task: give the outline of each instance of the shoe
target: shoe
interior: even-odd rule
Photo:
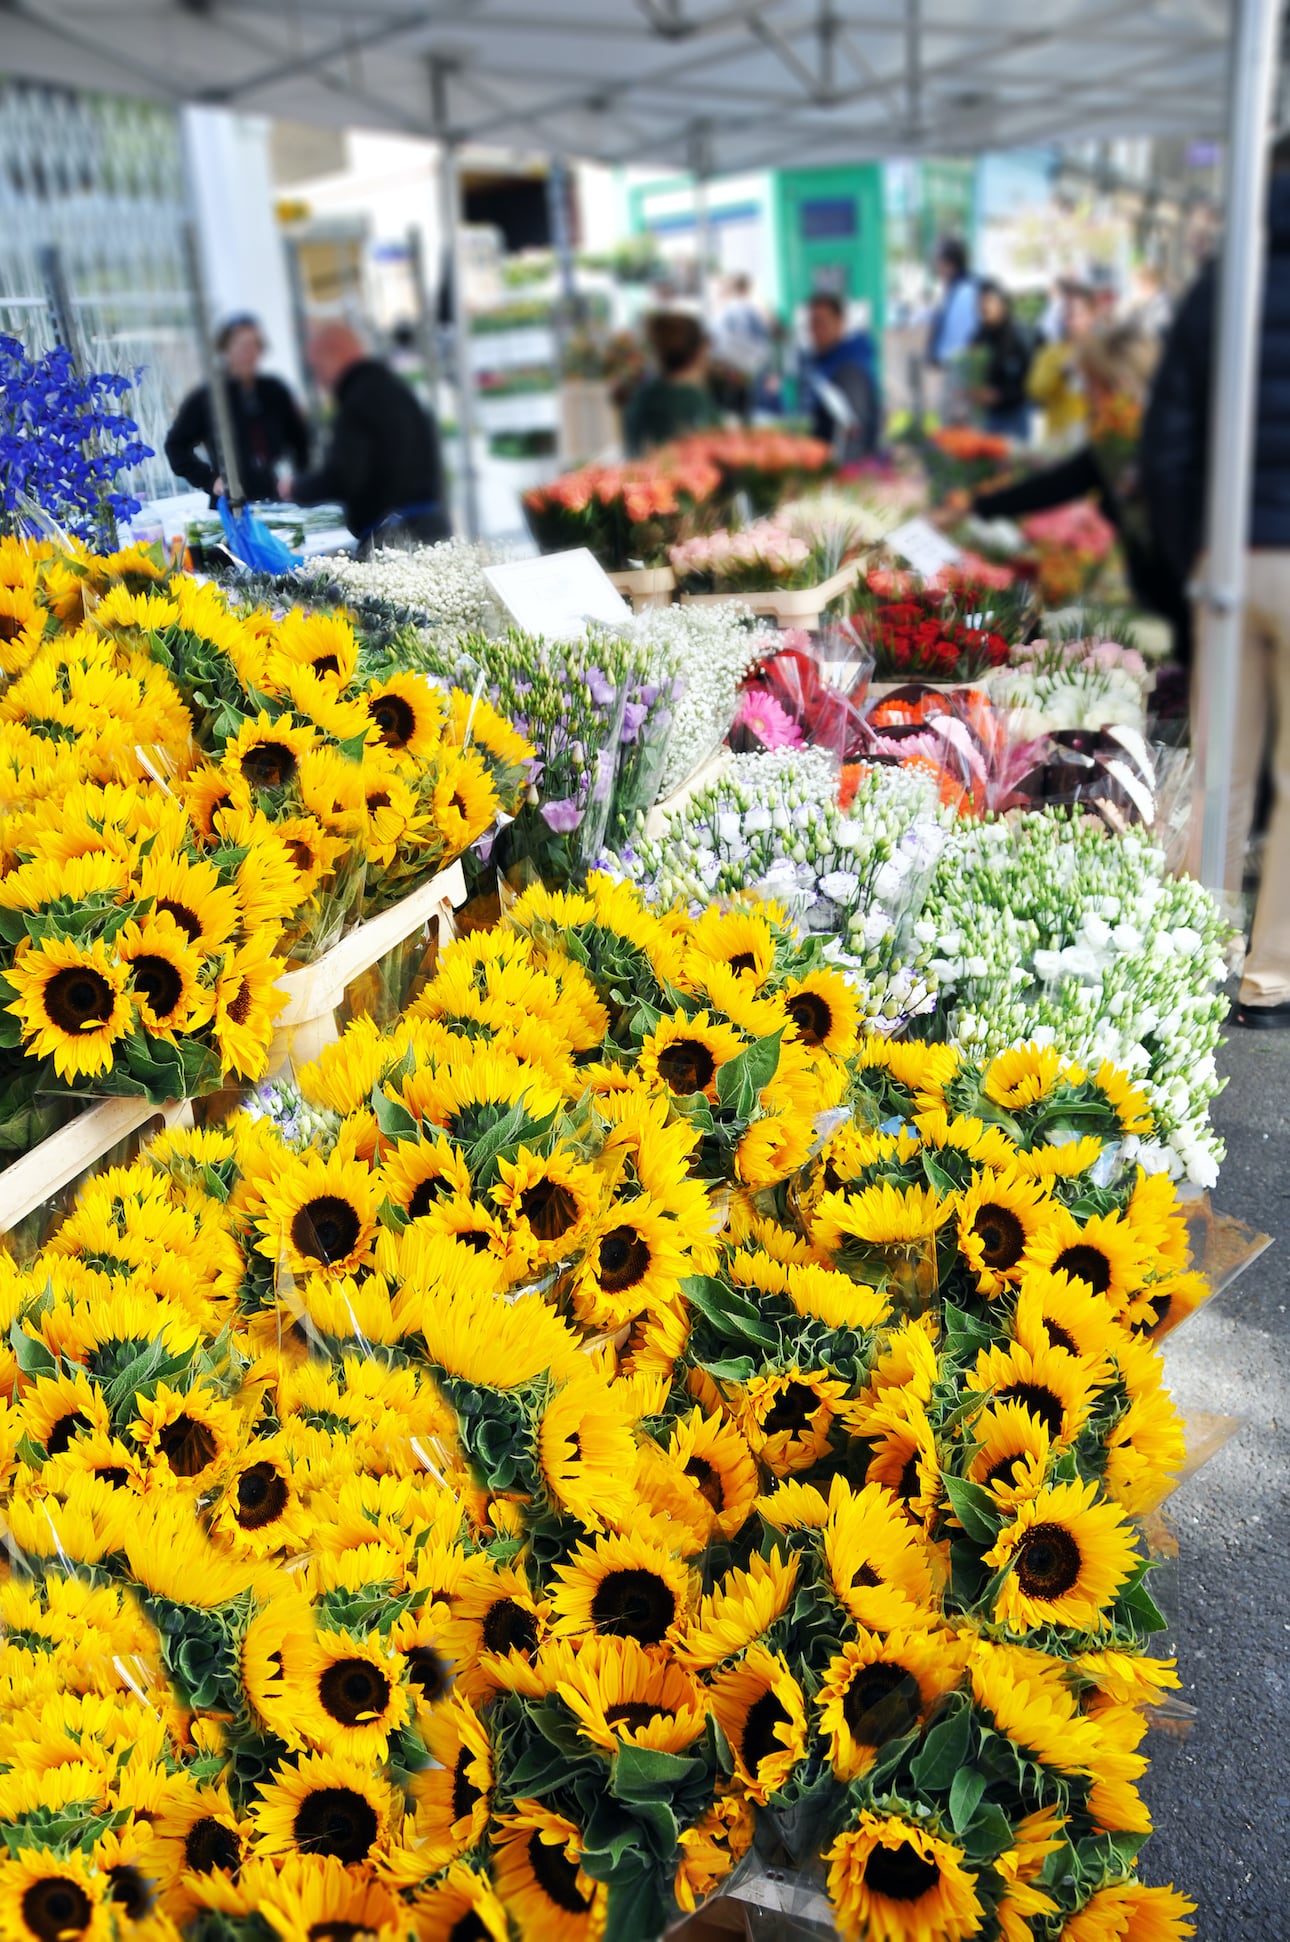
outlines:
[[[1267,1005],[1239,1002],[1236,1011],[1236,1022],[1238,1026],[1259,1030],[1290,1029],[1290,1001]]]

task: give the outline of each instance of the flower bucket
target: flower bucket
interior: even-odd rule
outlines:
[[[157,1128],[191,1124],[191,1107],[187,1100],[157,1104],[142,1097],[111,1097],[99,1099],[0,1173],[0,1232],[9,1233],[88,1170],[126,1138],[155,1121]]]
[[[670,605],[676,584],[673,569],[668,566],[611,571],[607,576],[610,581],[638,612],[651,607],[664,607]]]
[[[705,594],[680,594],[681,603],[688,605],[740,605],[757,615],[775,619],[781,626],[812,626],[817,624],[825,609],[854,583],[859,567],[859,561],[848,563],[828,579],[814,587],[797,589]]]
[[[454,909],[467,898],[464,873],[459,859],[390,908],[358,925],[313,964],[282,974],[276,987],[287,995],[287,1004],[278,1019],[269,1052],[268,1072],[271,1077],[289,1062],[297,1066],[308,1062],[339,1035],[338,1014],[348,987],[430,921],[437,923],[440,945],[455,935]]]

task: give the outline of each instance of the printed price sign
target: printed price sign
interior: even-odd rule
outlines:
[[[630,617],[630,609],[590,551],[584,548],[486,568],[484,577],[517,626],[529,633],[553,639],[576,638],[582,634],[589,619],[617,625]]]

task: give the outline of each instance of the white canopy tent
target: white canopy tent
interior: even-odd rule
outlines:
[[[1207,600],[1214,646],[1207,673],[1204,877],[1216,887],[1222,879],[1243,591],[1262,267],[1265,152],[1278,76],[1283,0],[787,0],[387,0],[0,0],[0,73],[277,115],[296,120],[419,134],[444,143],[444,235],[456,234],[456,156],[465,142],[515,143],[611,164],[660,163],[706,175],[759,167],[816,165],[885,154],[956,153],[1069,138],[1228,135],[1228,184],[1210,490]],[[469,430],[469,385],[460,386],[463,430]]]

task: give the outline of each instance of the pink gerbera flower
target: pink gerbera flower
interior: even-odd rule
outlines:
[[[803,739],[800,727],[773,696],[764,690],[751,689],[744,692],[735,727],[747,729],[768,750],[800,747]]]

